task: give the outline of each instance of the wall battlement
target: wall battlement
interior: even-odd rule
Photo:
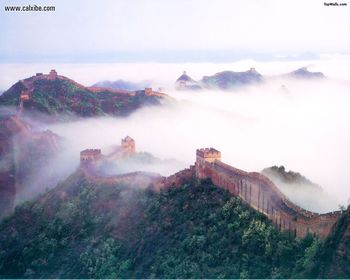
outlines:
[[[147,96],[154,96],[163,97],[166,95],[163,93],[159,91],[161,90],[157,91],[154,91],[152,88],[148,87],[146,88],[142,91],[140,92],[145,92],[143,93]]]
[[[98,162],[102,157],[102,154],[100,149],[87,149],[80,152],[80,161],[81,165],[94,164]]]
[[[57,70],[52,69],[49,74],[49,77],[47,77],[51,80],[53,80],[57,79],[58,75],[56,71]]]
[[[195,178],[201,179],[210,178],[214,185],[225,189],[234,195],[239,197],[253,208],[267,216],[274,224],[278,230],[287,231],[294,236],[303,237],[309,233],[324,237],[328,236],[341,213],[340,211],[336,211],[329,213],[321,214],[305,210],[292,202],[282,193],[272,181],[260,173],[254,172],[247,172],[236,168],[221,162],[221,152],[213,148],[207,148],[196,150],[196,161],[194,166],[176,173],[168,177],[157,176],[144,173],[141,177],[134,174],[129,174],[106,177],[98,175],[94,170],[96,169],[83,168],[87,176],[99,181],[112,184],[121,181],[130,183],[137,179],[144,188],[152,184],[155,190],[166,189],[172,186],[180,186],[190,179]],[[88,149],[80,153],[81,166],[93,166],[104,157],[99,149]],[[117,153],[119,157],[124,155],[124,148],[128,155],[135,152],[135,143],[132,138],[127,137],[122,140],[122,146]]]
[[[110,160],[119,159],[127,157],[134,155],[136,151],[134,138],[133,140],[130,136],[127,136],[121,140],[121,146],[116,147],[114,151],[110,154],[106,155],[102,155],[101,149],[87,149],[80,152],[80,163],[81,167],[88,167],[86,166],[92,167],[99,163],[102,159],[105,160]]]
[[[288,231],[295,236],[302,237],[309,233],[325,237],[329,234],[333,226],[341,213],[337,211],[330,213],[320,214],[305,210],[292,202],[275,186],[273,182],[263,175],[256,172],[247,172],[233,167],[221,162],[221,153],[215,149],[209,148],[196,150],[195,174],[198,179],[210,178],[214,185],[226,189],[233,194],[238,196],[256,210],[266,215],[275,225],[279,230]]]
[[[202,158],[209,162],[213,162],[216,160],[220,160],[221,158],[221,152],[213,148],[206,148],[202,149],[197,149],[196,154],[197,158]]]

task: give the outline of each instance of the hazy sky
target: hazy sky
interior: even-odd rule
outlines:
[[[60,0],[42,1],[2,0],[0,18],[0,63],[41,62],[98,62],[121,61],[215,61],[236,60],[243,57],[264,58],[304,55],[308,56],[321,53],[348,53],[350,49],[350,39],[348,28],[350,24],[350,3],[344,7],[326,7],[323,0],[294,1],[260,0],[146,0],[92,0],[77,1]],[[36,4],[41,5],[55,5],[56,12],[4,12],[4,6]]]

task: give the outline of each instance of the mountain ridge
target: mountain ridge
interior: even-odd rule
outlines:
[[[212,89],[231,90],[243,86],[258,84],[268,80],[270,78],[261,74],[254,68],[250,68],[249,70],[245,71],[237,72],[228,70],[215,73],[214,75],[209,76],[205,76],[199,81],[192,79],[186,72],[177,79],[175,83],[175,88],[179,90],[189,90]],[[321,72],[311,72],[307,70],[307,67],[303,67],[289,73],[279,75],[274,78],[306,79],[323,79],[327,77]]]
[[[164,101],[170,100],[166,94],[160,93],[153,94],[153,90],[147,91],[143,90],[135,92],[132,91],[93,87],[86,87],[64,76],[58,75],[56,71],[52,70],[49,74],[38,73],[34,76],[19,81],[12,86],[0,96],[0,105],[5,106],[19,106],[24,113],[39,113],[58,118],[67,117],[87,117],[109,115],[124,116],[144,106],[153,105],[159,105]]]
[[[147,189],[141,190],[130,185],[109,185],[108,187],[91,182],[79,170],[52,190],[30,203],[26,203],[18,207],[15,213],[0,225],[0,243],[4,251],[0,263],[0,277],[33,278],[37,277],[56,278],[218,278],[266,278],[277,277],[288,278],[304,259],[303,251],[319,241],[311,236],[298,240],[278,232],[269,220],[222,189],[213,186],[210,180],[198,181],[189,180],[177,187],[158,192]],[[29,227],[25,222],[30,220],[34,220]],[[17,262],[12,261],[15,255]]]

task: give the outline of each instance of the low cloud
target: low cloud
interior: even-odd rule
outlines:
[[[253,61],[247,61],[240,64],[225,65],[195,64],[191,65],[155,64],[144,64],[134,73],[131,65],[123,70],[119,64],[117,73],[125,73],[114,77],[135,81],[136,74],[141,79],[155,80],[159,73],[159,84],[165,88],[167,93],[176,99],[176,102],[157,107],[146,107],[125,118],[108,117],[80,120],[62,124],[44,125],[43,129],[48,128],[65,139],[65,147],[55,165],[64,166],[65,174],[79,165],[79,151],[88,148],[100,148],[107,154],[111,146],[118,145],[123,137],[129,135],[135,139],[137,150],[150,153],[161,160],[174,159],[177,164],[167,168],[159,168],[158,172],[167,175],[175,170],[187,167],[195,162],[195,149],[203,147],[214,147],[222,152],[223,161],[236,167],[249,171],[259,171],[268,166],[283,165],[288,169],[299,172],[322,187],[337,199],[329,203],[331,209],[338,203],[346,204],[350,194],[349,188],[350,182],[350,112],[348,108],[350,101],[350,85],[344,71],[349,68],[348,57],[340,64],[341,58],[336,56],[318,61],[298,62],[279,62],[257,63]],[[237,89],[233,92],[217,91],[172,91],[173,83],[182,70],[187,70],[190,75],[197,79],[206,74],[212,74],[221,70],[237,70],[249,69],[248,65],[255,66],[257,70],[264,74],[274,75],[294,70],[299,67],[311,65],[311,70],[324,72],[329,78],[324,80],[285,80],[274,78],[263,84]],[[62,73],[79,81],[79,70],[85,66],[75,66],[70,68],[66,65],[67,73]],[[90,84],[101,78],[93,78],[87,67],[80,75]],[[310,210],[318,211],[317,205],[319,198],[314,197],[314,202],[310,202]],[[301,201],[304,194],[296,195],[294,199]],[[146,171],[158,169],[148,166]],[[111,79],[109,74],[101,79]],[[110,65],[105,69],[111,69],[116,65]]]
[[[266,167],[274,165],[284,165],[289,169],[297,171],[319,184],[327,191],[337,197],[344,204],[350,195],[348,187],[350,182],[349,170],[350,164],[350,150],[348,146],[350,139],[350,114],[348,108],[350,98],[348,85],[329,81],[310,81],[276,80],[267,84],[239,89],[235,92],[213,91],[187,92],[168,92],[177,99],[176,103],[159,107],[148,107],[140,110],[126,118],[98,118],[49,126],[51,130],[65,138],[67,142],[67,147],[71,152],[71,162],[78,164],[78,152],[86,148],[101,148],[107,152],[109,146],[117,144],[123,136],[130,135],[136,140],[137,150],[148,152],[161,159],[174,159],[183,164],[183,169],[195,161],[195,149],[203,147],[214,147],[222,151],[223,161],[236,167],[249,171],[259,171]]]

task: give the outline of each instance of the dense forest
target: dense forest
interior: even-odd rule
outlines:
[[[307,236],[303,239],[295,238],[286,233],[279,233],[267,218],[224,190],[217,188],[209,181],[191,181],[179,188],[174,188],[158,193],[149,189],[143,190],[124,185],[104,186],[91,183],[78,171],[52,190],[40,196],[36,201],[25,203],[17,207],[15,213],[0,225],[0,276],[8,278],[194,278],[270,278],[317,277],[320,273],[318,264],[330,254],[322,258],[316,257],[324,254],[323,248],[329,248],[329,239],[325,242],[313,236]]]

